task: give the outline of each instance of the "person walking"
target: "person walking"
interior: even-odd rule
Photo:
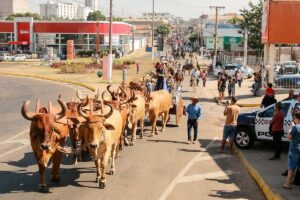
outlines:
[[[126,66],[124,63],[122,66],[122,76],[123,84],[126,80],[126,77],[127,73]]]
[[[224,94],[226,87],[226,79],[224,75],[221,75],[218,80],[218,85],[219,97],[220,101],[223,101],[224,99]]]
[[[226,142],[227,138],[229,138],[229,145],[230,153],[232,154],[234,153],[233,148],[233,142],[236,130],[237,124],[237,119],[240,111],[240,107],[236,105],[237,101],[236,97],[231,97],[231,101],[230,106],[228,102],[227,101],[226,106],[224,112],[224,116],[226,116],[225,127],[224,125],[223,134],[223,139],[221,143],[221,147],[219,151],[220,153],[224,153],[224,149]]]
[[[238,83],[239,88],[241,88],[242,82],[242,77],[243,79],[242,74],[240,70],[237,70],[235,74],[235,78]]]
[[[233,79],[230,77],[229,76],[228,83],[228,90],[229,98],[236,96],[235,95],[235,83],[236,85],[235,79]]]
[[[207,86],[206,85],[207,75],[206,69],[203,69],[201,73],[201,77],[203,82],[203,87]]]
[[[284,134],[284,128],[283,130],[284,120],[284,113],[280,110],[282,109],[282,105],[279,101],[275,106],[275,112],[272,120],[270,124],[271,135],[273,136],[273,140],[275,152],[274,156],[269,159],[270,160],[279,160],[280,158],[281,152],[281,148],[282,138]]]
[[[295,172],[296,169],[300,167],[299,164],[300,152],[299,154],[300,148],[299,150],[300,140],[300,112],[297,112],[294,119],[295,125],[291,130],[288,135],[288,139],[290,140],[288,158],[288,172],[286,180],[283,186],[284,189],[291,189],[291,185]]]
[[[140,68],[140,64],[138,60],[136,62],[136,66],[137,74],[139,74]]]
[[[187,123],[188,133],[188,139],[187,144],[190,144],[191,142],[192,141],[193,143],[193,145],[196,141],[198,136],[198,121],[201,116],[202,108],[198,105],[196,104],[200,101],[197,98],[193,97],[191,99],[192,103],[188,105],[185,111],[187,114],[188,112],[188,119]],[[193,142],[192,139],[192,132],[191,134],[193,128],[194,129],[194,133]]]

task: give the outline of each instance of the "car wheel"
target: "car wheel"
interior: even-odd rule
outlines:
[[[254,139],[253,135],[249,129],[245,128],[238,128],[237,133],[235,135],[234,141],[237,147],[241,149],[248,149],[252,147],[254,143]]]

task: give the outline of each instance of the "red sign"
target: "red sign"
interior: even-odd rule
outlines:
[[[17,26],[18,41],[23,41],[28,43],[29,45],[30,41],[30,23],[28,22],[19,22],[18,21]]]

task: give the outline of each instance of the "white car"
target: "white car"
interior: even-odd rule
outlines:
[[[252,147],[255,141],[262,140],[273,140],[269,130],[270,123],[273,117],[275,110],[275,103],[265,108],[251,112],[245,113],[240,113],[238,117],[237,124],[237,130],[234,141],[238,148],[247,149]],[[292,114],[292,110],[300,108],[300,103],[295,99],[286,99],[281,101],[282,107],[282,111],[284,114],[284,132],[283,141],[288,141],[287,134],[292,127],[293,118]]]
[[[12,61],[20,62],[21,61],[26,61],[26,56],[23,54],[15,54],[17,55],[13,56]]]
[[[6,53],[1,53],[0,56],[0,61],[11,61],[12,60],[12,56],[10,54]]]

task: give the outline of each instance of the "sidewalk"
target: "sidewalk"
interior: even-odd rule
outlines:
[[[278,193],[283,199],[292,200],[300,200],[300,186],[292,186],[293,190],[286,190],[282,188],[282,186],[286,178],[280,175],[287,169],[287,161],[288,143],[283,144],[283,150],[281,160],[275,161],[269,161],[269,159],[273,154],[273,146],[271,141],[267,142],[256,142],[254,146],[249,150],[240,150],[246,160],[258,173],[259,184],[263,187],[268,187],[263,184],[263,180],[268,185],[275,194]],[[256,97],[252,96],[251,91],[251,86],[254,79],[245,79],[243,83],[241,88],[236,87],[236,95],[238,99],[238,104],[255,104],[259,105],[261,102],[263,97]],[[209,78],[207,82],[206,89],[211,98],[218,97],[217,82],[216,78]],[[275,98],[279,101],[287,97],[289,94],[277,94]],[[254,107],[252,108],[243,108],[242,111],[256,110],[259,107]],[[227,89],[224,96],[228,96]],[[228,97],[225,100],[225,101],[230,99]]]

